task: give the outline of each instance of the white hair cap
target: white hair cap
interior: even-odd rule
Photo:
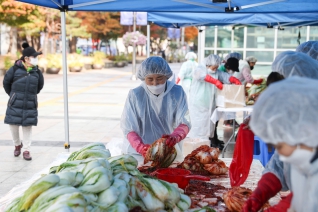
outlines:
[[[307,41],[309,42],[305,42],[301,44],[296,48],[296,52],[302,52],[306,54],[312,58],[316,60],[318,60],[318,41]]]
[[[273,72],[277,72],[284,76],[286,78],[292,76],[298,76],[310,78],[314,79],[318,79],[318,61],[313,59],[304,53],[292,51],[286,51],[281,53],[277,56],[272,64],[272,70]]]
[[[254,56],[250,56],[245,59],[247,62],[257,62],[257,60]]]
[[[237,52],[232,52],[234,53],[230,53],[223,59],[226,61],[230,58],[235,58],[239,60],[240,60],[242,59],[242,55],[241,54]]]
[[[189,60],[193,59],[193,60],[197,59],[197,55],[193,52],[188,52],[185,57],[185,59]]]
[[[154,56],[152,56],[143,61],[140,66],[139,69],[137,77],[141,80],[143,81],[147,75],[156,74],[163,75],[169,78],[171,77],[173,73],[168,64],[162,57]]]
[[[310,147],[318,147],[318,109],[318,80],[294,76],[271,85],[260,95],[253,108],[253,112],[251,116],[250,127],[254,133],[267,143],[276,144],[280,142],[285,142],[290,145],[304,144]]]
[[[217,55],[212,54],[210,55],[204,59],[204,62],[206,66],[213,66],[217,65],[218,66],[220,65],[222,61],[220,57]]]

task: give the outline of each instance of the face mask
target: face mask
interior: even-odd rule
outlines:
[[[297,147],[290,156],[286,157],[288,156],[279,155],[279,159],[284,162],[292,164],[293,166],[303,173],[307,173],[311,170],[311,166],[310,161],[313,157],[315,153],[314,151],[308,151],[310,150],[301,149],[298,145]]]
[[[227,72],[230,74],[231,75],[235,74],[234,73],[234,71],[231,70]]]
[[[250,66],[250,70],[253,70],[254,68],[254,66]]]
[[[38,65],[38,58],[30,58],[30,64],[34,65],[34,66]]]
[[[208,73],[211,74],[215,74],[216,72],[216,70],[212,70],[208,68]]]
[[[157,95],[158,95],[164,92],[166,84],[166,83],[162,84],[161,84],[154,86],[147,85],[147,87],[152,94]]]

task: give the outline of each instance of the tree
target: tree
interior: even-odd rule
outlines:
[[[15,53],[13,48],[12,47],[14,40],[14,38],[16,38],[17,27],[23,24],[29,23],[30,21],[36,17],[37,9],[38,8],[34,5],[23,3],[18,2],[13,0],[0,0],[0,22],[6,24],[11,27],[10,32],[10,42],[8,51],[12,54],[14,54]]]
[[[186,27],[185,30],[185,41],[193,41],[197,38],[198,34],[198,29],[196,27],[190,26],[192,27]]]
[[[162,50],[160,44],[162,40],[166,39],[167,35],[167,29],[159,26],[157,25],[152,24],[150,28],[151,34],[150,32],[151,36],[151,49],[153,53],[154,51],[152,43],[154,43],[156,47],[157,49],[158,47],[160,51]]]

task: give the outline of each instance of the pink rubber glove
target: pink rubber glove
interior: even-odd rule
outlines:
[[[179,84],[180,80],[179,76],[176,81],[176,84]]]
[[[236,78],[232,76],[229,78],[230,83],[237,85],[241,85],[241,82]]]
[[[253,84],[261,84],[263,81],[263,79],[257,79],[259,80],[255,80],[254,79]]]
[[[141,137],[135,132],[130,132],[129,134],[128,132],[127,138],[132,147],[140,154],[144,157],[145,157],[145,155],[150,146],[151,145],[145,144],[143,143]]]
[[[163,135],[162,138],[166,138],[166,142],[167,146],[172,147],[177,143],[178,143],[185,138],[189,131],[189,127],[188,126],[184,124],[180,124],[173,132],[172,134],[168,135]]]
[[[243,207],[243,212],[258,212],[262,207],[269,199],[277,194],[282,188],[282,186],[280,180],[273,174],[269,172],[265,174],[264,174],[258,183],[257,187],[249,198],[245,203]]]
[[[219,90],[222,90],[223,89],[223,85],[222,82],[217,79],[214,78],[209,75],[206,75],[205,79],[204,79],[205,81],[215,85]]]

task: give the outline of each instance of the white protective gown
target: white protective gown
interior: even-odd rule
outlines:
[[[183,90],[181,86],[177,85],[173,82],[167,81],[167,86],[166,91],[157,97],[150,92],[144,82],[137,88],[130,90],[125,105],[121,119],[121,126],[125,138],[123,146],[123,154],[139,154],[132,147],[127,139],[127,134],[133,131],[137,133],[141,138],[144,144],[151,144],[165,134],[171,134],[180,124],[184,124],[191,128],[189,121],[188,108],[185,92]],[[178,154],[176,160],[177,161],[183,160],[182,151],[182,141],[175,145]]]
[[[187,100],[189,100],[190,88],[192,82],[193,72],[197,66],[199,64],[195,61],[189,60],[185,62],[184,62],[181,67],[179,74],[178,72],[178,76],[180,79],[180,84],[184,90],[187,96]]]
[[[232,76],[227,73],[218,70],[214,73],[209,73],[206,67],[200,64],[195,70],[193,74],[193,78],[190,90],[190,98],[189,103],[190,119],[192,127],[188,135],[191,138],[195,138],[208,139],[209,137],[213,137],[215,125],[213,123],[210,118],[211,118],[212,114],[216,107],[216,96],[218,88],[214,85],[210,83],[204,81],[205,76],[208,74],[214,78],[220,80],[224,84],[230,84],[229,79]]]

